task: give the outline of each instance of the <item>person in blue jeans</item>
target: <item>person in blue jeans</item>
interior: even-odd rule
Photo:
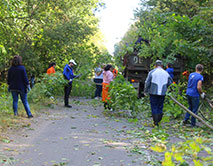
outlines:
[[[9,91],[11,92],[13,99],[13,107],[14,115],[17,116],[18,114],[18,104],[19,94],[21,98],[21,100],[25,108],[28,118],[32,118],[33,116],[30,110],[30,109],[27,98],[27,92],[30,88],[30,86],[25,68],[22,64],[22,57],[18,55],[15,55],[12,61],[12,66],[9,68],[8,73],[8,78],[7,82],[9,86]]]
[[[166,93],[168,86],[172,84],[173,81],[169,74],[163,69],[163,65],[162,61],[158,60],[157,60],[155,65],[155,69],[154,69],[149,72],[147,77],[145,81],[144,95],[146,96],[148,93],[150,96],[150,101],[152,113],[152,115],[155,127],[156,126],[158,126],[163,116],[163,109],[164,101]]]
[[[193,113],[197,114],[198,106],[199,108],[200,97],[203,98],[205,98],[205,94],[206,93],[202,92],[202,83],[204,80],[203,76],[201,74],[203,70],[203,65],[199,64],[197,64],[195,68],[196,72],[194,72],[189,75],[188,84],[186,92],[188,102],[189,106],[189,111],[190,109]],[[187,112],[184,119],[183,124],[187,124],[190,117],[190,114]],[[192,127],[196,125],[196,120],[192,115],[191,120],[191,125]]]

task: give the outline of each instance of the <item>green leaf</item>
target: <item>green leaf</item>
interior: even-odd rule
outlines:
[[[196,142],[192,142],[189,144],[192,150],[196,152],[200,152],[201,149],[200,149],[199,145],[196,144]]]
[[[152,150],[158,152],[165,152],[166,150],[166,146],[163,144],[157,144],[153,147],[151,147]]]
[[[193,160],[195,166],[203,166],[203,164],[199,161],[201,160]]]

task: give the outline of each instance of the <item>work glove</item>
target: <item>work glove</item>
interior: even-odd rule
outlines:
[[[69,79],[69,83],[72,83],[73,79]]]
[[[144,95],[145,97],[149,95],[148,94],[144,92]]]
[[[204,92],[200,95],[202,99],[204,99],[206,95]]]

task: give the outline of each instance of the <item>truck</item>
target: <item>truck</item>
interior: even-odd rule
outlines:
[[[140,98],[143,97],[143,92],[146,78],[148,74],[151,69],[150,65],[152,64],[152,58],[150,57],[147,58],[141,57],[138,56],[138,52],[136,51],[132,52],[134,53],[126,53],[123,58],[123,66],[125,67],[123,73],[123,74],[127,81],[129,81],[134,87],[137,90],[139,99]],[[184,70],[184,60],[181,56],[177,56],[176,59],[177,60],[173,63],[174,73],[174,82],[178,83],[180,80],[180,76],[181,74]]]

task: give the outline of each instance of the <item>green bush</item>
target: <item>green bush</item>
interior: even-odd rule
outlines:
[[[8,108],[11,107],[12,101],[11,95],[9,95],[8,89],[8,85],[5,83],[1,83],[0,88],[0,108],[1,112],[7,112],[11,109]]]
[[[34,87],[32,89],[29,93],[28,97],[29,101],[31,101],[36,102],[41,101],[46,98],[53,97],[64,94],[64,87],[67,82],[64,78],[62,73],[58,72],[57,72],[52,75],[44,74],[42,78],[38,80]]]
[[[127,81],[125,79],[122,75],[119,75],[110,83],[109,90],[110,101],[108,102],[111,108],[115,110],[130,110],[135,113],[139,111],[139,108],[140,102],[137,98],[137,93],[134,87]]]
[[[168,88],[167,95],[165,99],[164,107],[164,111],[167,116],[174,118],[178,118],[185,113],[183,109],[172,101],[169,96],[172,96],[178,100],[179,102],[187,107],[188,107],[186,95],[185,90],[187,86],[185,83],[180,83],[178,84],[173,84]]]
[[[74,87],[72,87],[72,91],[71,95],[73,96],[86,97],[93,97],[95,93],[95,83],[88,79],[86,80],[82,80],[74,79],[72,86]]]

